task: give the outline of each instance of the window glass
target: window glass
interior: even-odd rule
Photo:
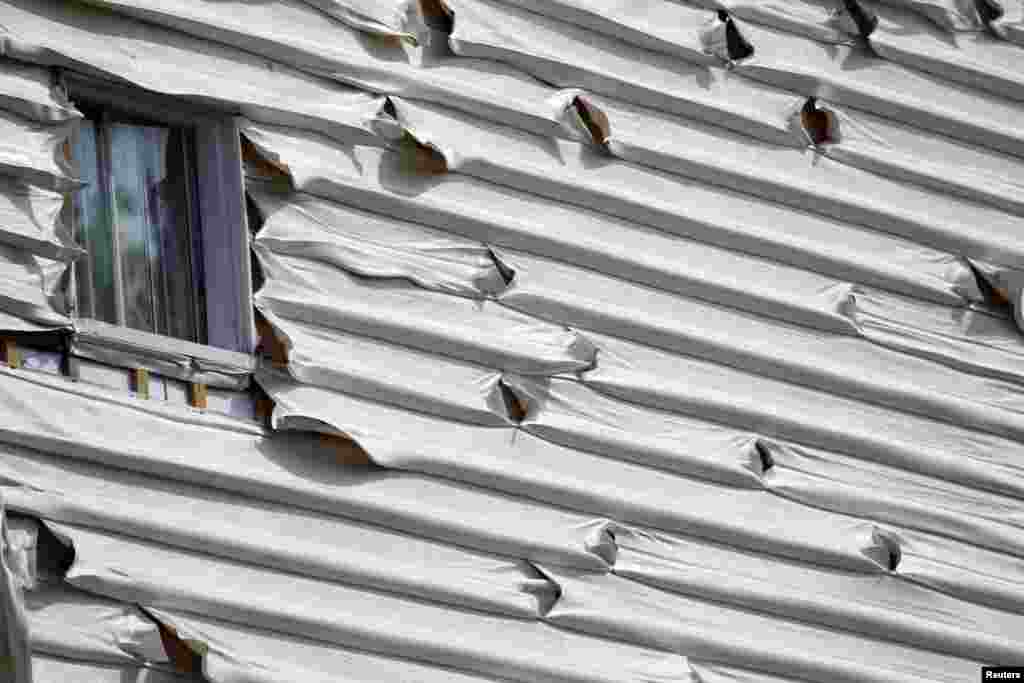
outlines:
[[[101,183],[105,176],[100,167],[98,128],[92,121],[83,121],[74,154],[78,161],[79,175],[86,186],[75,195],[76,224],[78,229],[77,242],[87,248],[87,254],[76,262],[79,315],[117,323],[115,300],[113,257],[114,253],[110,218],[106,196]]]
[[[80,240],[90,255],[77,274],[82,314],[131,328],[193,341],[205,342],[193,270],[195,261],[191,203],[193,173],[191,169],[192,145],[188,129],[118,118],[109,112],[100,112],[84,124],[76,150],[82,179],[90,185],[80,195]]]

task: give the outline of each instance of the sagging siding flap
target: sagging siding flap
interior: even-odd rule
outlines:
[[[0,177],[0,242],[45,258],[66,261],[79,251],[71,242],[61,216],[65,195],[61,193],[28,184],[13,177]]]
[[[79,118],[81,115],[67,99],[62,91],[53,86],[51,73],[47,70],[0,57],[0,108],[30,119],[43,123],[59,123]]]
[[[353,89],[283,66],[230,46],[196,38],[114,14],[108,10],[75,0],[9,0],[0,7],[0,21],[16,39],[7,43],[7,52],[13,57],[31,63],[68,68],[109,77],[164,94],[217,103],[257,120],[304,127],[329,135],[362,135],[371,140],[368,125],[384,101],[381,97]]]
[[[889,177],[922,185],[934,190],[953,193],[972,200],[993,205],[1011,213],[1024,214],[1024,160],[999,151],[984,148],[922,130],[863,111],[826,102],[826,107],[836,121],[837,134],[831,143],[819,148],[820,152],[840,161]]]
[[[737,65],[735,71],[756,80],[808,96],[816,95],[832,101],[873,112],[891,119],[999,151],[1024,156],[1024,135],[1017,124],[1021,114],[1021,104],[880,59],[859,47],[825,45],[794,35],[752,25],[747,27],[749,39],[759,47],[755,55]]]
[[[875,345],[867,332],[859,339],[797,327],[631,284],[548,259],[504,251],[502,258],[518,272],[515,280],[498,299],[506,305],[543,318],[558,320],[582,330],[585,337],[590,331],[631,340],[734,367],[752,373],[875,404],[930,417],[938,417],[1013,438],[1024,433],[1024,397],[1017,383],[977,377],[936,363]],[[886,297],[875,297],[891,317],[900,308],[886,305]],[[847,305],[847,313],[856,316],[856,295],[851,295],[854,305]],[[970,348],[964,342],[953,350]],[[902,347],[914,352],[912,344]]]
[[[722,68],[682,63],[677,57],[651,52],[573,25],[486,0],[449,0],[456,15],[455,28],[450,40],[453,50],[461,56],[491,59],[511,64],[558,88],[582,87],[591,92],[630,100],[636,104],[711,122],[782,144],[793,144],[783,113],[792,101],[792,94],[729,74]],[[686,12],[685,6],[673,5],[673,11]],[[694,36],[699,26],[693,25]]]
[[[506,426],[511,424],[500,384],[501,371],[404,346],[286,319],[264,310],[263,314],[288,347],[286,373],[301,383],[322,388],[324,401],[330,401],[333,391],[344,392],[422,412],[488,426]]]
[[[664,289],[692,285],[694,278],[680,275],[680,263],[725,257],[728,263],[742,263],[735,276],[743,276],[754,264],[792,274],[801,271],[742,255],[749,253],[842,278],[875,283],[914,296],[946,303],[961,303],[963,284],[975,285],[969,269],[956,257],[892,237],[727,190],[717,190],[685,178],[597,156],[587,147],[472,121],[446,110],[392,98],[401,123],[443,154],[454,174],[424,178],[399,171],[398,155],[364,147],[344,147],[299,131],[247,125],[244,132],[268,159],[285,160],[297,187],[318,195],[380,213],[425,223],[487,243],[543,254]],[[475,175],[503,185],[478,182],[461,174]],[[835,243],[822,244],[818,235],[835,235]],[[759,278],[760,289],[775,276]],[[637,222],[661,228],[652,231]]]
[[[701,361],[608,336],[588,333],[601,348],[600,364],[581,378],[589,386],[627,401],[673,411],[860,458],[1016,498],[1024,498],[1024,488],[1018,485],[1020,465],[1017,442],[955,425],[847,399],[835,395]],[[1011,551],[1024,557],[1024,546],[1017,546]],[[685,383],[671,381],[680,375],[688,378]]]
[[[1016,546],[1024,504],[1018,500],[836,453],[793,444],[752,432],[625,403],[605,396],[578,382],[557,378],[542,380],[507,377],[506,381],[528,408],[522,429],[554,443],[735,486],[757,488],[822,509],[957,538],[996,549]]]
[[[838,279],[846,278],[942,303],[959,304],[974,292],[964,289],[974,281],[961,258],[822,215],[784,208],[776,201],[713,186],[644,166],[608,158],[602,147],[618,148],[620,139],[653,138],[648,131],[662,129],[666,120],[650,111],[608,100],[588,98],[588,103],[608,119],[610,134],[601,148],[526,134],[517,130],[471,119],[447,108],[391,97],[397,122],[417,140],[443,153],[449,170],[584,208],[588,217],[586,235],[571,235],[581,251],[607,232],[614,232],[617,250],[633,269],[618,269],[602,264],[603,271],[670,289],[668,278],[652,281],[640,267],[663,255],[665,262],[688,261],[687,273],[694,263],[728,262],[699,274],[723,289],[724,273],[735,279],[747,275],[751,269],[773,267],[792,278],[807,269]],[[543,211],[518,209],[514,215],[532,221],[555,224],[554,209]],[[517,197],[495,186],[490,203],[514,204]],[[664,236],[660,245],[648,244],[658,238],[636,224],[648,224],[678,238]],[[795,269],[755,260],[748,253],[787,263]],[[538,243],[529,250],[554,256],[552,247]],[[751,281],[773,282],[784,276],[749,276]],[[430,189],[435,193],[443,192],[447,177]],[[593,209],[628,221],[611,221]],[[793,285],[794,290],[815,289],[811,284]],[[833,237],[826,243],[819,239],[824,230]],[[727,256],[707,243],[732,250]],[[626,231],[635,235],[626,240],[618,236]],[[716,151],[709,146],[703,153],[713,155]],[[538,207],[547,203],[533,198]]]
[[[409,679],[427,683],[492,683],[491,678],[404,659],[379,655],[309,639],[187,612],[149,607],[146,611],[160,623],[172,628],[183,640],[202,653],[203,673],[211,683],[232,683],[239,680],[254,683],[327,683],[340,680],[352,683],[373,683],[389,676],[396,680]]]
[[[884,575],[860,575],[807,563],[750,554],[728,547],[621,525],[614,529],[617,550],[614,574],[667,591],[728,604],[786,618],[877,636],[882,633],[893,640],[941,652],[957,652],[961,657],[1000,660],[1019,648],[1006,636],[1019,630],[1024,614],[1004,610],[1021,605],[1019,559],[1014,567],[980,561],[962,574],[973,574],[972,580],[961,582],[960,569],[941,571],[941,553],[931,554],[932,568],[948,582],[939,591],[921,584],[913,568],[903,565],[904,556],[894,570]],[[981,605],[973,588],[985,582],[993,570],[1000,571],[992,588],[1016,587],[1016,592],[993,590],[987,597],[988,606]],[[969,552],[946,558],[952,562],[977,559]],[[955,553],[970,546],[956,544],[943,550]],[[1010,603],[993,603],[1001,595],[1013,598]]]
[[[483,611],[526,618],[535,617],[551,596],[535,572],[521,560],[477,552],[339,517],[253,499],[231,493],[4,446],[0,477],[6,482],[0,489],[12,510],[58,522],[81,525],[272,568]]]
[[[0,369],[0,429],[4,442],[67,457],[224,490],[262,500],[356,518],[433,539],[494,553],[597,569],[608,564],[590,550],[588,530],[594,518],[440,479],[339,463],[327,456],[319,435],[266,432],[250,422],[196,412],[151,401],[137,401],[122,393],[79,385],[37,373],[21,373]],[[261,377],[261,383],[280,405],[282,398],[300,401],[305,387],[285,382],[277,389]],[[195,443],[204,444],[203,458],[196,458]]]
[[[540,380],[517,376],[506,376],[505,380],[525,408],[525,417],[521,424],[524,430],[541,438],[569,448],[592,452],[611,458],[618,458],[699,478],[745,488],[762,488],[754,434],[668,412],[645,409],[606,397],[578,382],[561,378]]]
[[[970,87],[979,88],[1004,98],[1024,100],[1024,76],[1019,67],[1020,59],[1019,46],[1008,43],[984,30],[969,32],[950,32],[911,12],[880,4],[875,7],[879,20],[877,30],[872,33],[870,43],[876,53],[895,62],[928,72],[947,80],[958,82]],[[977,0],[976,7],[985,0]]]
[[[614,637],[643,646],[660,648],[689,656],[782,675],[794,675],[810,680],[841,681],[845,683],[909,683],[917,679],[937,683],[959,683],[978,673],[981,657],[959,657],[830,628],[772,616],[707,600],[671,593],[611,574],[595,574],[539,566],[561,589],[561,597],[546,617],[552,623],[599,636]],[[998,650],[1005,656],[1015,653],[1019,647],[1005,646]]]
[[[190,44],[246,45],[263,57],[281,62],[268,71],[268,84],[257,81],[232,85],[245,85],[245,97],[218,91],[208,95],[223,100],[237,99],[247,107],[242,112],[254,119],[270,121],[276,110],[293,111],[308,115],[303,123],[278,120],[280,125],[298,125],[330,134],[331,110],[326,107],[346,89],[328,84],[327,79],[364,89],[359,95],[371,100],[369,93],[395,94],[446,103],[479,116],[551,135],[566,135],[555,91],[518,70],[488,61],[459,59],[444,55],[422,55],[418,61],[399,42],[375,39],[352,28],[311,7],[306,0],[279,0],[254,6],[246,3],[242,11],[224,11],[223,2],[212,0],[191,1],[139,0],[129,3],[122,0],[98,0],[123,12],[203,38]],[[341,111],[333,130],[361,131],[374,113]],[[138,32],[136,22],[118,16],[108,20],[115,33]],[[96,50],[81,56],[88,65],[110,58]],[[71,26],[82,23],[80,16],[69,19]],[[91,40],[87,32],[79,38],[85,45]],[[296,69],[321,76],[300,75]],[[209,52],[209,47],[196,48],[196,52]],[[309,126],[310,119],[319,122],[319,127]],[[151,87],[160,91],[159,80]],[[225,72],[224,81],[235,75]],[[280,84],[277,90],[272,88],[276,79]],[[274,104],[274,112],[268,107],[260,104]]]
[[[273,254],[257,245],[255,249],[266,276],[265,284],[254,297],[257,307],[284,317],[360,335],[370,336],[490,367],[530,374],[549,374],[578,371],[593,365],[595,349],[586,340],[567,328],[542,321],[506,308],[492,301],[476,302],[472,300],[429,291],[401,282],[358,278],[325,264]]]
[[[303,194],[282,195],[261,190],[259,184],[249,183],[248,191],[266,220],[255,241],[276,253],[323,261],[365,277],[386,278],[405,278],[423,287],[447,293],[479,298],[502,291],[506,283],[501,269],[485,245],[454,237],[439,230],[366,212]]]
[[[78,182],[70,176],[70,170],[64,160],[61,146],[69,139],[75,124],[71,122],[51,124],[40,124],[10,112],[0,110],[0,173],[49,190],[66,191],[78,187]]]
[[[33,683],[30,636],[28,621],[22,594],[25,586],[26,563],[20,555],[20,548],[13,544],[6,511],[6,498],[0,491],[0,628],[0,658],[12,683]]]
[[[66,263],[40,258],[15,248],[0,244],[0,310],[26,320],[52,328],[69,327],[71,322],[67,314],[66,294],[61,281],[67,267]]]
[[[290,574],[195,553],[177,551],[160,545],[53,523],[54,532],[72,542],[77,558],[65,577],[69,584],[123,601],[139,603],[159,609],[183,610],[332,644],[386,654],[397,650],[410,659],[521,681],[552,680],[561,683],[641,683],[645,669],[676,663],[681,667],[686,661],[677,656],[615,641],[583,635],[535,621],[496,616]]]
[[[695,125],[667,116],[620,115],[614,103],[597,100],[617,125],[609,148],[616,157],[690,177],[844,221],[860,224],[938,249],[968,256],[997,252],[1001,258],[1024,262],[1024,219],[998,209],[896,181],[821,157],[811,149],[798,149],[753,140],[713,126]],[[792,109],[791,120],[796,124],[798,106]]]
[[[762,551],[823,562],[857,571],[877,571],[875,563],[862,554],[861,521],[816,510],[749,488],[741,489],[698,481],[662,470],[566,448],[521,431],[480,427],[418,414],[355,397],[335,394],[329,405],[302,387],[290,390],[281,417],[293,414],[320,419],[358,442],[378,465],[461,481],[519,497],[579,510],[590,514],[692,533]],[[281,395],[271,384],[267,391],[274,397]],[[636,490],[646,492],[642,498],[635,497]],[[846,530],[837,537],[837,528]]]

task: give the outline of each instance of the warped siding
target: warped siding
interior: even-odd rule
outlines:
[[[64,272],[77,253],[62,207],[77,187],[63,150],[81,115],[55,86],[52,69],[66,68],[212,106],[238,117],[251,208],[261,226],[251,243],[264,282],[253,299],[274,349],[251,374],[275,404],[270,427],[20,369],[0,368],[0,630],[0,680],[24,683],[383,681],[609,683],[957,682],[978,679],[980,665],[1024,663],[1024,4],[944,0],[861,2],[879,21],[865,44],[827,2],[539,0],[388,0],[0,0],[0,334],[59,332],[103,357],[103,340],[71,320]],[[709,41],[727,9],[754,53],[728,64]],[[808,96],[830,113],[830,140],[818,145],[800,121]],[[249,372],[227,364],[225,386],[243,384]]]

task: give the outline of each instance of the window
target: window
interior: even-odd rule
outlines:
[[[139,330],[205,344],[207,340],[203,283],[202,224],[196,208],[195,150],[192,131],[188,127],[163,125],[108,108],[79,106],[85,117],[73,152],[85,187],[77,194],[77,240],[88,252],[76,265],[76,284],[79,315]]]
[[[83,188],[74,195],[75,239],[87,252],[74,265],[77,316],[156,336],[250,353],[253,345],[249,252],[238,135],[231,115],[199,109],[189,103],[130,88],[64,76],[69,95],[85,118],[69,150]]]

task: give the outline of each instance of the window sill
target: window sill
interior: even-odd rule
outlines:
[[[223,388],[239,390],[247,388],[255,365],[255,358],[246,354],[171,338],[113,325],[96,320],[79,318],[75,319],[70,351],[73,355],[111,365],[127,368],[140,368],[166,377]]]

